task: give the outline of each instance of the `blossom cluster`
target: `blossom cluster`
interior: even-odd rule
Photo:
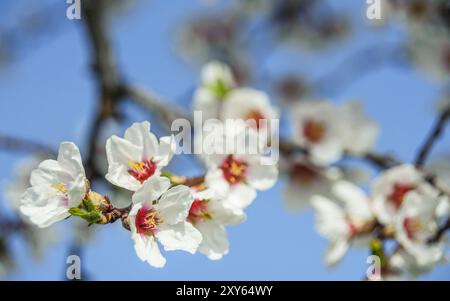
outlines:
[[[111,136],[106,143],[108,170],[105,178],[111,184],[132,194],[130,199],[110,199],[93,191],[85,172],[78,147],[73,142],[64,142],[60,145],[57,160],[44,160],[31,174],[30,186],[21,198],[20,211],[39,227],[44,228],[72,216],[81,217],[90,223],[105,224],[121,218],[124,226],[130,230],[137,256],[155,267],[164,267],[166,260],[160,251],[159,244],[167,251],[181,250],[194,254],[197,250],[213,260],[221,258],[230,251],[225,226],[242,223],[246,218],[245,209],[253,202],[259,190],[267,190],[275,184],[279,173],[275,164],[264,164],[264,154],[227,152],[200,155],[208,168],[201,180],[191,184],[185,177],[177,176],[165,170],[175,153],[176,143],[174,136],[157,138],[151,131],[150,122],[133,123],[126,131],[123,137]],[[196,102],[209,107],[201,109],[205,116],[247,120],[273,119],[277,114],[264,93],[248,88],[235,88],[229,70],[217,62],[207,67],[203,73],[203,83],[195,95]],[[242,134],[247,138],[260,135],[258,126],[248,129],[243,123],[225,127],[225,131],[212,133],[221,144]],[[242,107],[238,116],[234,110],[224,108],[225,115],[217,116],[213,114],[218,110],[214,106],[222,103]]]
[[[279,118],[280,112],[271,102],[267,94],[256,89],[240,86],[228,65],[215,61],[203,67],[200,85],[193,95],[193,110],[202,112],[205,119],[213,119],[223,127],[201,130],[215,138],[209,142],[206,135],[199,135],[206,150],[219,150],[198,155],[206,168],[201,176],[193,178],[173,174],[166,170],[176,152],[177,142],[174,136],[156,137],[151,131],[150,122],[135,123],[125,131],[123,137],[111,136],[106,140],[107,173],[105,177],[112,186],[129,192],[129,198],[109,198],[93,191],[84,169],[79,149],[73,142],[61,143],[57,160],[45,160],[31,173],[30,186],[21,197],[20,211],[42,229],[71,216],[78,216],[92,224],[106,224],[121,219],[124,227],[130,230],[137,257],[155,267],[164,267],[166,260],[159,249],[161,245],[165,251],[182,250],[193,254],[198,251],[212,260],[219,260],[230,251],[225,226],[243,223],[246,219],[245,209],[256,199],[258,192],[267,190],[274,186],[281,172],[285,177],[284,203],[287,210],[297,212],[310,207],[316,212],[316,230],[331,241],[323,259],[328,266],[335,266],[351,246],[363,246],[381,258],[383,278],[388,279],[406,274],[416,276],[429,271],[436,265],[446,261],[444,241],[431,242],[441,223],[450,213],[450,197],[430,183],[426,172],[410,164],[400,164],[386,169],[373,179],[369,189],[361,188],[369,177],[362,169],[344,166],[342,162],[349,156],[361,158],[371,153],[377,141],[380,128],[364,111],[358,101],[335,103],[322,99],[303,99],[288,104],[292,130],[291,147],[297,150],[284,153],[278,166],[269,160],[265,152],[271,145],[271,128],[264,127],[262,121],[273,121]],[[247,147],[249,143],[258,143],[258,153],[237,152]],[[221,148],[230,141],[238,143],[236,148]],[[396,247],[388,252],[386,245],[391,240]],[[227,120],[242,121],[229,124]]]

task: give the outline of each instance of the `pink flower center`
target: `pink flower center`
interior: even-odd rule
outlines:
[[[253,120],[255,123],[256,129],[259,129],[261,125],[260,126],[260,121],[265,119],[265,116],[258,110],[252,110],[246,115],[245,119],[248,120]]]
[[[301,183],[307,183],[305,184],[311,183],[318,177],[318,173],[314,169],[309,166],[305,164],[300,163],[296,163],[291,169],[290,173],[293,179]]]
[[[138,233],[142,235],[149,236],[154,236],[158,231],[158,225],[162,223],[162,219],[161,219],[159,211],[153,208],[143,207],[138,210],[135,220],[135,225]]]
[[[242,182],[245,180],[247,168],[247,164],[244,162],[233,158],[233,155],[229,155],[224,161],[221,166],[221,168],[223,172],[224,177],[230,184],[234,184]]]
[[[358,234],[358,227],[353,223],[349,220],[348,219],[347,223],[350,235],[351,236],[356,236],[354,235]]]
[[[187,220],[190,222],[194,224],[198,222],[202,222],[208,219],[211,219],[211,215],[208,210],[207,206],[208,202],[207,200],[203,200],[195,199],[191,206]]]
[[[408,238],[412,240],[413,239],[415,238],[417,233],[421,228],[421,224],[419,220],[418,219],[410,218],[405,218],[403,222],[403,226],[407,234]]]
[[[396,183],[393,188],[393,190],[389,197],[390,202],[393,204],[396,209],[399,209],[401,206],[407,193],[415,189],[415,186],[408,184],[406,184]]]
[[[67,186],[66,188],[66,184],[62,182],[58,182],[55,184],[51,185],[51,189],[52,188],[56,190],[56,195],[61,199],[62,203],[64,206],[68,206],[69,200],[68,191],[69,193]]]
[[[140,163],[130,161],[128,162],[131,168],[127,172],[137,180],[142,183],[152,176],[155,172],[157,168],[157,165],[151,160],[144,160],[146,161],[138,162]]]
[[[309,142],[314,143],[319,143],[324,137],[326,133],[326,127],[324,123],[322,122],[310,119],[306,121],[303,125],[303,135]]]

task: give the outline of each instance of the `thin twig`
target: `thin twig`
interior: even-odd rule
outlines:
[[[375,166],[381,169],[388,169],[393,167],[402,163],[397,159],[391,155],[386,154],[382,154],[373,152],[370,152],[366,154],[361,158],[371,163]]]
[[[108,118],[117,117],[116,105],[121,96],[118,89],[120,80],[118,71],[112,50],[111,45],[106,27],[105,11],[107,3],[103,0],[97,0],[95,1],[84,1],[82,6],[83,10],[83,18],[87,34],[91,47],[93,72],[95,76],[98,88],[99,98],[99,103],[94,118],[89,135],[88,146],[89,146],[88,155],[86,161],[86,172],[89,178],[100,176],[95,164],[95,160],[97,155],[97,145],[98,139],[102,125]]]
[[[423,168],[431,152],[433,147],[442,135],[444,131],[445,126],[450,118],[450,104],[447,108],[442,111],[437,120],[433,128],[422,147],[421,147],[415,163],[418,168]]]
[[[38,153],[42,153],[54,155],[55,151],[50,147],[38,142],[22,138],[15,137],[8,135],[0,134],[0,148],[9,151],[17,151],[34,153],[34,152]]]
[[[431,238],[430,238],[428,242],[431,244],[439,242],[446,232],[446,231],[450,230],[450,218],[448,218],[446,222],[439,228],[435,235]]]
[[[148,110],[157,113],[166,126],[170,127],[173,121],[177,119],[184,119],[188,120],[192,125],[193,121],[190,115],[176,107],[175,105],[163,100],[153,92],[145,89],[141,87],[129,85],[123,85],[120,89],[121,94],[125,97],[130,99],[134,101]]]

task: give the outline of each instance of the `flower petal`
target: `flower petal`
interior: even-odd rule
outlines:
[[[143,157],[142,159],[151,159],[157,154],[159,145],[158,141],[155,135],[150,132],[150,123],[146,121],[139,123],[135,123],[125,131],[124,138],[132,143],[142,149],[142,153]]]
[[[161,195],[167,191],[170,186],[170,180],[165,177],[153,176],[143,183],[142,187],[133,194],[132,199],[132,203],[135,204],[142,203],[148,201],[154,201],[160,198]]]
[[[198,250],[212,260],[218,260],[228,253],[229,249],[229,244],[226,231],[224,226],[210,220],[206,220],[208,221],[198,223],[194,226],[199,230],[202,235],[203,239]]]
[[[57,161],[61,165],[63,169],[67,170],[71,174],[73,178],[77,178],[80,174],[81,175],[85,176],[85,173],[79,149],[74,143],[70,142],[64,142],[60,144]]]
[[[324,258],[324,260],[327,266],[332,267],[336,265],[343,257],[346,253],[349,247],[347,240],[341,239],[339,240],[335,240],[331,242],[326,251]]]
[[[208,210],[215,222],[224,225],[233,225],[243,223],[246,219],[246,215],[243,210],[229,208],[224,205],[223,202],[215,200],[210,200],[208,203]]]
[[[134,246],[137,255],[142,261],[146,261],[152,266],[157,268],[161,268],[165,266],[166,260],[162,255],[160,251],[159,247],[154,237],[144,237],[139,234],[135,233],[132,237],[135,243]]]
[[[189,214],[189,210],[191,206],[193,201],[193,197],[190,188],[181,184],[170,189],[163,193],[158,203],[155,207],[159,210],[162,217],[165,223],[172,224],[176,224],[181,222],[185,220]]]
[[[156,235],[157,238],[161,243],[166,251],[183,250],[193,254],[196,252],[202,240],[202,236],[200,232],[191,224],[185,221],[172,225],[162,224],[159,231]]]
[[[252,187],[258,190],[266,190],[271,188],[276,183],[278,176],[278,168],[274,165],[265,165],[257,164],[255,165],[249,166],[248,170],[247,181]]]
[[[173,136],[169,136],[161,137],[157,153],[154,157],[154,161],[157,162],[158,166],[161,167],[167,166],[172,158],[176,150],[176,144],[174,136],[172,135]]]
[[[257,196],[256,190],[251,187],[247,185],[243,184],[235,184],[231,189],[229,194],[224,200],[224,204],[228,207],[234,209],[244,209],[250,205]]]

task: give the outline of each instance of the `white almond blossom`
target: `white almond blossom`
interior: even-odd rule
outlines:
[[[221,120],[234,119],[241,119],[245,121],[252,121],[252,127],[261,132],[261,134],[272,133],[270,126],[271,120],[278,119],[279,117],[278,111],[271,105],[269,98],[266,93],[250,88],[238,88],[231,91],[224,100],[220,113]]]
[[[347,251],[353,239],[357,239],[356,244],[366,240],[363,234],[366,228],[373,224],[374,220],[369,199],[363,191],[355,185],[345,181],[339,181],[333,187],[333,194],[344,204],[342,205],[323,196],[317,195],[313,196],[311,203],[316,212],[316,228],[319,233],[330,240],[330,244],[325,254],[324,261],[329,266],[334,266],[340,261]]]
[[[310,203],[311,199],[314,195],[320,195],[332,198],[332,185],[338,181],[344,180],[356,183],[364,183],[369,177],[366,171],[360,168],[352,167],[341,167],[333,166],[329,167],[317,166],[308,161],[304,155],[300,155],[286,160],[281,160],[280,167],[287,176],[286,183],[283,194],[284,205],[286,209],[292,212],[299,212],[307,208]]]
[[[407,274],[413,277],[417,277],[421,275],[429,273],[435,268],[437,264],[441,264],[446,263],[445,258],[441,258],[435,257],[436,261],[431,260],[427,260],[426,262],[419,263],[417,257],[409,253],[403,249],[399,249],[398,251],[393,254],[390,258],[389,263],[389,267],[394,270],[401,274]],[[432,257],[428,259],[433,259]]]
[[[438,193],[430,193],[426,195],[422,195],[415,191],[408,193],[405,197],[404,203],[401,208],[395,220],[395,236],[397,240],[405,250],[405,251],[414,256],[416,262],[418,267],[426,267],[437,263],[442,260],[443,256],[442,243],[436,243],[432,244],[427,242],[438,229],[435,217],[435,213],[440,199]]]
[[[226,231],[225,226],[239,224],[245,221],[246,217],[245,213],[241,210],[237,209],[231,209],[224,206],[223,202],[214,195],[213,191],[209,189],[198,191],[198,187],[193,187],[194,195],[194,201],[191,206],[187,220],[193,224],[195,228],[201,232],[203,239],[198,250],[212,260],[218,260],[220,259],[229,252],[229,244]]]
[[[311,164],[304,158],[297,158],[294,160],[287,162],[287,166],[283,166],[287,174],[287,182],[284,189],[283,195],[284,205],[286,209],[292,212],[298,212],[306,209],[314,195],[331,196],[331,189],[333,182],[340,178],[340,171],[336,168],[324,168]]]
[[[409,31],[410,39],[409,48],[411,56],[415,63],[435,80],[440,81],[448,80],[450,73],[450,31],[444,26],[436,26],[428,21],[416,21],[414,22],[409,22]]]
[[[338,106],[326,101],[320,100],[305,100],[297,103],[292,107],[291,114],[293,125],[293,141],[305,148],[309,150],[312,161],[316,164],[321,165],[325,165],[333,163],[339,160],[346,151],[356,155],[360,155],[369,151],[374,145],[378,136],[378,126],[365,115],[359,102],[348,102]]]
[[[170,183],[169,179],[152,177],[144,183],[140,189],[134,193],[132,200],[133,206],[129,214],[129,222],[135,249],[137,256],[143,261],[148,262],[152,267],[163,268],[167,260],[162,256],[157,242],[162,244],[165,251],[182,250],[186,251],[192,254],[196,252],[202,240],[202,235],[192,224],[186,221],[191,207],[194,200],[189,187],[182,185],[175,186],[169,189]]]
[[[15,211],[20,219],[25,223],[33,225],[29,218],[20,212],[21,198],[25,190],[29,187],[30,181],[30,175],[34,169],[38,168],[39,164],[44,160],[44,154],[36,154],[25,159],[17,164],[12,180],[5,183],[4,194],[6,200],[11,209]],[[25,234],[27,238],[27,242],[30,247],[31,253],[36,259],[41,259],[45,252],[47,246],[52,243],[58,240],[58,232],[54,227],[44,228],[39,228],[32,226],[27,228]]]
[[[63,142],[60,146],[57,160],[47,160],[42,162],[37,169],[32,172],[30,180],[31,187],[22,195],[20,210],[23,214],[29,217],[31,221],[40,227],[47,227],[56,222],[64,219],[70,216],[69,209],[73,207],[77,207],[83,200],[88,190],[88,185],[79,150],[76,145],[70,142]]]
[[[342,118],[340,118],[339,112],[333,104],[325,101],[300,101],[293,107],[291,111],[293,122],[293,141],[308,149],[313,162],[320,165],[325,165],[337,161],[342,157],[344,150],[344,144],[340,136],[342,125],[341,126]]]
[[[242,209],[246,208],[256,198],[256,190],[268,190],[275,184],[278,177],[278,170],[276,165],[271,162],[267,162],[264,157],[259,154],[259,147],[255,147],[255,151],[251,153],[247,141],[253,141],[259,144],[258,135],[253,131],[248,131],[243,125],[238,123],[231,126],[226,126],[220,130],[216,129],[206,135],[215,137],[214,144],[222,146],[219,151],[211,155],[206,155],[205,159],[208,169],[205,178],[205,184],[213,190],[220,198],[224,198],[225,204],[231,208]],[[223,148],[230,140],[235,141],[235,150],[240,150],[238,153]],[[249,138],[247,140],[239,139],[243,137]],[[207,145],[208,149],[215,146]]]
[[[196,91],[193,98],[193,109],[196,111],[202,111],[204,119],[218,118],[220,113],[220,109],[225,97],[229,92],[229,91],[235,87],[235,82],[231,71],[228,66],[217,61],[212,61],[203,67],[201,74],[201,86]]]
[[[373,206],[375,214],[380,222],[385,225],[393,225],[396,217],[404,201],[406,196],[409,192],[414,191],[423,196],[436,194],[436,189],[429,184],[424,180],[423,173],[418,170],[412,165],[408,164],[397,166],[383,172],[374,180],[372,187]]]
[[[43,155],[37,155],[28,157],[17,164],[14,170],[14,175],[12,176],[12,180],[4,183],[4,197],[11,209],[19,211],[19,208],[21,204],[21,198],[25,190],[29,187],[30,183],[30,176],[31,172],[37,168],[42,161],[46,159]],[[28,221],[30,219],[25,219]]]
[[[160,173],[160,169],[168,165],[175,151],[175,141],[173,136],[161,137],[159,142],[155,135],[150,132],[150,123],[146,121],[141,123],[135,123],[125,131],[124,139],[114,135],[107,140],[106,147],[107,156],[109,167],[106,179],[114,185],[133,191],[138,190],[146,180],[152,177],[159,177]]]
[[[340,109],[341,111],[343,122],[340,123],[344,149],[354,155],[362,155],[372,150],[377,140],[379,133],[379,128],[377,124],[366,116],[363,110],[362,103],[355,101],[351,101],[343,104]]]

